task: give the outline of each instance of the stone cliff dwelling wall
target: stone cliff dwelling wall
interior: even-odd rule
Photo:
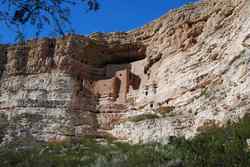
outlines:
[[[117,101],[120,102],[126,102],[126,97],[128,90],[129,84],[129,80],[130,68],[128,64],[124,64],[122,65],[108,65],[107,68],[107,75],[110,75],[115,74],[114,76],[116,79],[115,91],[119,94],[115,95],[117,96]]]
[[[129,90],[130,86],[133,90],[135,90],[139,89],[140,83],[140,77],[136,75],[131,72],[131,65],[129,64],[107,64],[103,70],[105,73],[103,79],[100,79],[96,81],[94,81],[94,88],[93,88],[96,95],[103,97],[108,97],[106,96],[113,97],[114,101],[122,103],[126,103],[127,97],[128,92],[129,94]]]
[[[157,94],[157,84],[154,82],[148,85],[145,85],[143,91],[144,96],[147,97],[151,97]]]
[[[196,4],[187,6],[182,9],[172,11],[159,19],[138,29],[123,33],[95,33],[88,37],[71,35],[58,39],[47,39],[28,41],[24,45],[0,46],[0,121],[6,122],[0,125],[0,141],[7,142],[26,137],[44,141],[60,141],[68,139],[73,139],[88,135],[98,137],[103,137],[110,135],[121,140],[130,141],[134,143],[158,141],[156,142],[166,142],[170,136],[180,136],[191,137],[208,127],[220,127],[229,121],[236,121],[249,113],[250,95],[249,58],[250,2],[246,0],[204,0]],[[129,118],[143,114],[143,120],[136,122]],[[144,115],[148,113],[155,114],[157,119],[147,119]]]
[[[141,48],[137,42],[135,47],[128,47],[128,45],[120,43],[118,53],[115,51],[116,45],[97,42],[87,37],[69,36],[61,39],[46,39],[30,41],[22,45],[16,45],[8,47],[6,51],[1,46],[0,61],[1,80],[0,89],[0,117],[8,118],[7,123],[8,134],[4,129],[5,134],[1,135],[1,141],[5,142],[10,142],[15,138],[26,138],[44,141],[60,141],[88,135],[99,137],[107,135],[101,129],[112,127],[116,118],[120,117],[119,115],[111,117],[108,113],[103,112],[118,112],[127,110],[125,103],[128,90],[129,65],[127,63],[133,60],[141,59],[143,53]],[[106,96],[113,96],[111,101]],[[121,104],[113,105],[110,101]],[[121,59],[118,58],[121,54]],[[98,119],[103,116],[103,119]]]
[[[128,69],[122,69],[124,70],[115,71],[115,72],[111,77],[111,79],[107,79],[99,80],[94,82],[94,90],[96,95],[103,97],[107,96],[115,98],[114,99],[114,101],[126,102],[126,94],[128,90],[128,73],[129,75]],[[116,66],[114,65],[108,65],[107,67],[107,71],[106,76],[108,76],[112,73],[114,72],[113,70],[110,74],[110,69],[111,69]]]

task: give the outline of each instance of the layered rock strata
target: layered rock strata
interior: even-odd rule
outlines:
[[[36,41],[30,41],[23,45],[9,46],[2,52],[1,58],[0,111],[2,122],[6,122],[0,127],[3,134],[0,140],[7,142],[17,138],[33,138],[40,141],[56,142],[83,136],[89,136],[102,137],[107,135],[102,130],[109,126],[112,117],[116,118],[121,112],[126,111],[125,97],[127,93],[129,85],[128,74],[129,76],[129,62],[141,59],[145,57],[145,48],[139,43],[130,43],[117,41],[105,42],[86,37],[74,36],[69,36],[62,39],[44,39]]]
[[[205,0],[198,3],[170,12],[159,19],[139,29],[123,33],[96,33],[86,37],[72,35],[59,39],[45,39],[27,42],[23,45],[5,46],[0,46],[0,140],[5,143],[17,138],[26,137],[42,141],[62,141],[87,136],[104,137],[109,136],[134,143],[159,141],[167,142],[170,136],[180,136],[191,137],[210,128],[222,127],[229,121],[236,121],[248,114],[250,109],[250,2],[246,0]]]

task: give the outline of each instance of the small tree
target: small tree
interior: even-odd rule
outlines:
[[[57,34],[61,35],[65,35],[65,26],[70,26],[70,19],[69,19],[72,7],[76,5],[81,5],[85,6],[87,11],[95,11],[99,9],[99,3],[95,0],[0,0],[0,22],[8,26],[8,28],[16,32],[18,38],[23,33],[21,29],[26,25],[31,26],[35,28],[35,34],[37,38],[44,29],[44,26],[48,26],[52,27]]]

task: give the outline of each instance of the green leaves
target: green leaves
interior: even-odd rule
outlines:
[[[64,35],[66,31],[66,27],[70,28],[70,18],[72,7],[78,5],[82,5],[87,7],[87,11],[98,11],[100,4],[95,0],[21,0],[23,1],[17,0],[0,0],[0,21],[12,30],[17,31],[17,39],[19,36],[19,32],[26,26],[31,26],[35,28],[36,32],[36,38],[43,31],[45,27],[47,28],[49,27],[53,29],[60,35]]]
[[[183,138],[173,138],[168,146],[157,143],[132,145],[111,140],[107,140],[97,141],[91,138],[84,138],[78,143],[50,144],[43,144],[24,147],[11,145],[11,146],[0,147],[0,166],[9,167],[86,167],[119,167],[150,167],[171,166],[200,167],[246,167],[250,165],[250,153],[247,149],[246,139],[250,139],[250,127],[249,118],[245,118],[239,124],[229,124],[227,127],[219,129],[212,129],[195,137],[191,140],[187,140]]]

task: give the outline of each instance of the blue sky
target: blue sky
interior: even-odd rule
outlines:
[[[151,22],[153,20],[158,18],[164,14],[171,9],[180,7],[188,3],[196,1],[194,0],[99,0],[101,7],[100,11],[87,13],[79,6],[73,7],[71,19],[72,26],[77,34],[86,35],[95,32],[102,32],[123,31],[127,31],[142,26],[147,23]],[[12,43],[15,38],[15,34],[3,25],[0,24],[1,27],[0,32],[0,43]],[[32,27],[25,27],[25,34],[27,38],[31,38],[33,31]],[[49,35],[49,29],[47,32],[45,29],[43,36]]]

